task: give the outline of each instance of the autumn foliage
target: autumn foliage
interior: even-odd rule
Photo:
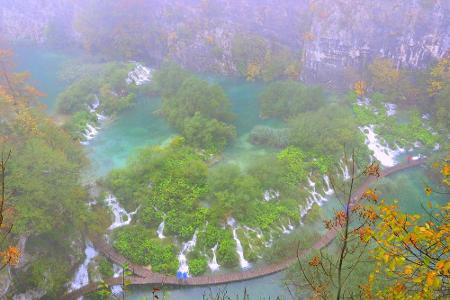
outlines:
[[[0,176],[1,192],[0,199],[0,270],[1,270],[8,266],[12,265],[16,265],[19,263],[20,253],[19,249],[17,247],[9,245],[6,246],[2,245],[6,242],[7,238],[11,231],[13,225],[10,222],[10,217],[7,213],[11,211],[8,206],[6,192],[6,180],[5,180],[7,164],[11,156],[11,152],[6,153],[2,151],[0,161]]]
[[[449,256],[450,246],[450,202],[441,206],[432,203],[430,199],[422,214],[410,214],[402,212],[397,202],[388,202],[381,198],[375,189],[366,189],[359,198],[352,201],[352,187],[355,179],[360,176],[380,176],[379,165],[371,165],[359,175],[352,176],[346,202],[341,202],[343,209],[337,210],[332,219],[324,221],[326,229],[336,232],[335,250],[323,249],[309,258],[307,264],[303,264],[299,256],[299,264],[303,283],[302,288],[308,288],[313,299],[351,299],[355,298],[374,299],[443,299],[450,296],[449,280],[450,276],[450,261]],[[434,163],[433,167],[438,170],[442,180],[439,188],[424,187],[426,196],[430,197],[434,194],[450,195],[450,155],[441,162]],[[370,266],[367,280],[356,278],[364,282],[355,287],[350,279],[362,266],[362,262],[366,262],[366,268]]]

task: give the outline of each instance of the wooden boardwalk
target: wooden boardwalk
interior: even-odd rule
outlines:
[[[292,256],[282,261],[272,264],[255,268],[223,274],[193,277],[181,281],[174,276],[152,272],[148,269],[142,266],[130,263],[126,258],[119,254],[103,239],[92,242],[97,250],[113,262],[120,265],[127,264],[134,275],[126,278],[132,284],[136,285],[149,284],[155,285],[190,286],[199,286],[223,284],[232,282],[243,281],[260,277],[276,273],[286,269],[290,266],[297,262],[297,253],[292,253]],[[370,176],[353,192],[352,199],[353,203],[359,200],[368,187],[380,178],[388,176],[399,171],[420,165],[424,163],[425,159],[410,161],[385,169],[381,171],[380,177]],[[311,248],[304,250],[299,254],[302,256],[307,255],[311,250],[320,249],[331,243],[335,238],[337,234],[337,230],[329,230],[326,234],[321,237]],[[83,295],[97,290],[99,283],[93,282],[60,298],[66,300],[76,299]],[[110,278],[104,281],[110,286],[121,284],[121,278]]]

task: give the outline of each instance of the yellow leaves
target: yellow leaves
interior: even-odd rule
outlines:
[[[425,283],[427,287],[429,287],[433,285],[434,281],[434,280],[436,277],[437,273],[435,271],[431,271],[427,273],[426,277],[426,281]]]
[[[403,273],[408,276],[412,275],[414,271],[413,267],[410,265],[406,265],[408,266],[405,266]]]
[[[436,269],[440,272],[438,273],[442,274],[446,276],[449,276],[450,265],[450,261],[448,260],[440,260],[436,265]]]
[[[249,81],[252,81],[256,79],[261,73],[261,68],[260,64],[253,62],[254,63],[249,63],[247,66],[247,78],[245,78]]]
[[[291,63],[293,64],[288,65],[284,73],[289,79],[296,80],[299,78],[300,74],[300,68],[299,64],[295,63]]]
[[[430,97],[435,95],[445,88],[449,81],[450,77],[450,70],[449,72],[450,64],[450,55],[440,60],[436,66],[432,68],[430,74],[431,80],[430,78],[428,90]]]
[[[357,81],[354,85],[354,90],[356,94],[360,97],[361,97],[365,94],[366,88],[366,84],[365,82],[360,80],[361,81]]]
[[[428,197],[429,196],[431,195],[433,191],[431,187],[427,186],[426,188],[425,186],[425,193]]]
[[[441,170],[441,174],[445,177],[450,177],[450,165],[446,163],[446,165],[445,163]]]

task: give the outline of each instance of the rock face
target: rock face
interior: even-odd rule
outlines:
[[[422,68],[434,59],[441,58],[449,53],[450,35],[449,23],[450,6],[447,0],[289,0],[284,1],[270,0],[212,0],[208,1],[172,0],[170,1],[151,1],[154,8],[151,15],[161,29],[165,51],[163,55],[171,57],[188,67],[204,71],[212,71],[228,74],[236,74],[237,70],[231,49],[232,40],[236,33],[248,32],[256,34],[276,43],[288,46],[298,57],[303,67],[303,78],[319,81],[325,81],[348,68],[358,71],[376,57],[387,57],[393,59],[399,67]],[[73,28],[80,10],[88,2],[81,0],[76,2],[67,0],[21,0],[3,0],[0,6],[0,33],[10,39],[17,40],[29,40],[42,43],[48,38],[49,27],[54,34],[59,30],[73,38],[83,39]],[[157,50],[152,48],[145,49],[149,57],[154,57]]]
[[[67,0],[2,0],[0,3],[0,35],[10,40],[17,41],[29,41],[39,43],[44,43],[47,39],[50,31],[58,31],[71,32],[74,8],[73,1]]]

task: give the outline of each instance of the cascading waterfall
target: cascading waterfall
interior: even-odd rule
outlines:
[[[218,247],[218,246],[217,242],[215,245],[211,250],[213,254],[213,255],[212,259],[208,262],[208,265],[210,269],[212,272],[217,271],[220,267],[220,266],[217,262],[216,252]]]
[[[254,229],[250,227],[244,225],[243,228],[248,231],[254,232],[256,234],[257,238],[261,239],[263,238],[263,234],[261,230],[262,229],[257,228],[259,229]]]
[[[312,189],[310,192],[310,196],[306,198],[306,205],[302,206],[303,205],[299,205],[300,223],[301,225],[302,223],[303,225],[302,220],[308,213],[312,208],[314,204],[321,206],[326,202],[329,200],[317,192],[315,186],[316,185],[309,177],[307,178],[309,185]]]
[[[329,177],[326,175],[324,175],[323,178],[327,188],[327,190],[324,190],[324,192],[326,195],[330,195],[334,194],[334,191],[331,185],[331,183]]]
[[[136,214],[139,208],[139,207],[133,212],[128,213],[125,209],[121,207],[115,196],[111,194],[109,194],[105,200],[106,203],[111,210],[114,216],[114,220],[109,229],[110,230],[130,224],[132,219],[132,216]]]
[[[243,248],[241,243],[237,235],[237,231],[238,227],[236,226],[236,222],[234,218],[230,217],[227,221],[227,224],[232,228],[233,238],[235,240],[236,244],[236,251],[239,257],[239,258],[241,269],[246,269],[250,267],[251,266],[249,262],[244,258]]]
[[[397,105],[393,103],[385,103],[384,105],[386,109],[386,112],[387,116],[392,116],[396,114]]]
[[[135,83],[135,85],[139,86],[144,84],[150,82],[152,78],[152,73],[150,68],[146,67],[141,64],[137,63],[134,64],[136,65],[134,69],[128,73],[128,76],[126,80],[127,84]]]
[[[123,291],[123,289],[121,285],[116,285],[111,287],[111,291],[113,295],[117,296],[122,295]],[[123,268],[116,264],[113,264],[113,270],[114,274],[113,277],[116,278],[121,276],[123,272]]]
[[[157,234],[159,238],[160,239],[164,239],[165,237],[163,233],[165,224],[165,223],[164,219],[159,225],[157,230]]]
[[[75,274],[74,278],[70,285],[69,290],[69,292],[76,290],[88,284],[89,282],[88,267],[93,258],[97,256],[99,254],[98,253],[95,249],[90,241],[86,241],[86,245],[85,252],[86,257],[83,263],[79,267],[76,273]],[[83,300],[83,297],[78,298]]]
[[[84,131],[82,134],[85,140],[80,142],[83,145],[88,145],[90,140],[94,139],[98,134],[98,132],[99,128],[95,127],[96,126],[89,123],[87,123]],[[97,111],[100,105],[100,101],[97,95],[95,95],[95,99],[94,102],[88,105],[89,110],[91,113],[95,113],[96,117],[97,117],[97,121],[103,121],[107,119],[108,118]]]
[[[374,125],[370,125],[366,126],[358,127],[364,135],[365,133],[366,139],[365,143],[372,152],[373,150],[373,155],[383,166],[390,167],[394,166],[397,162],[396,163],[395,157],[400,153],[404,152],[404,150],[397,146],[397,150],[390,149],[387,145],[383,145],[377,135],[374,131]]]
[[[339,165],[340,169],[341,167],[342,172],[342,176],[344,180],[349,180],[351,178],[347,164],[341,159]]]
[[[269,239],[265,244],[264,246],[267,248],[273,247],[272,246],[273,242],[273,238],[272,231],[270,231],[269,235]]]
[[[198,230],[196,229],[193,236],[191,240],[183,244],[182,249],[179,254],[178,257],[179,263],[179,267],[178,271],[182,274],[187,274],[185,275],[189,276],[189,267],[187,261],[186,254],[187,254],[193,250],[196,244],[197,240],[197,238]]]
[[[266,201],[275,200],[273,199],[278,199],[280,195],[280,192],[272,189],[269,189],[265,191],[264,190],[263,199]]]

